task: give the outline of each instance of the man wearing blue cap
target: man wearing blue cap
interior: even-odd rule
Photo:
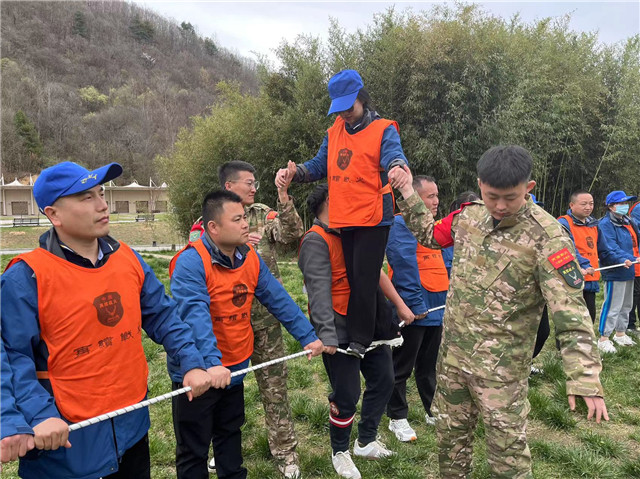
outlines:
[[[605,203],[608,211],[599,223],[600,230],[604,237],[613,257],[625,258],[624,267],[607,269],[602,271],[602,276],[605,282],[605,299],[601,310],[599,330],[601,336],[598,343],[598,347],[602,353],[616,353],[614,342],[619,346],[630,346],[636,344],[626,333],[629,321],[629,316],[633,302],[634,279],[640,276],[640,263],[631,268],[633,262],[640,260],[640,253],[638,247],[638,240],[640,236],[640,231],[636,222],[628,216],[629,208],[629,202],[635,201],[637,197],[626,195],[625,191],[617,190],[608,194]],[[601,258],[601,266],[613,265],[604,258]],[[609,338],[614,331],[613,342]]]
[[[139,402],[146,396],[148,368],[142,344],[142,329],[153,340],[162,344],[184,373],[185,385],[191,386],[190,398],[203,394],[211,386],[211,376],[204,368],[213,366],[198,353],[189,327],[179,319],[175,302],[165,294],[164,287],[141,257],[128,246],[109,236],[109,211],[101,185],[121,175],[122,167],[114,162],[91,172],[72,162],[64,162],[43,171],[34,184],[34,196],[41,211],[49,218],[54,227],[41,236],[39,248],[14,258],[2,276],[1,319],[2,338],[14,376],[15,398],[29,426],[33,428],[35,447],[44,451],[32,451],[20,460],[19,475],[24,478],[64,477],[85,478],[150,478],[148,430],[150,424],[148,410],[142,409],[69,433],[67,425]]]
[[[397,122],[380,117],[370,104],[370,97],[358,72],[354,70],[343,70],[333,76],[327,84],[331,102],[328,114],[338,113],[335,122],[329,129],[315,157],[301,165],[297,165],[293,182],[313,182],[326,177],[329,185],[329,228],[340,230],[347,275],[351,289],[347,314],[347,328],[350,341],[348,351],[361,359],[366,349],[374,338],[383,339],[398,335],[398,328],[394,326],[392,319],[377,309],[377,304],[384,299],[378,284],[390,227],[393,222],[393,200],[387,174],[391,169],[408,163],[401,146]],[[276,176],[276,185],[281,188],[287,182],[288,169],[281,169]]]

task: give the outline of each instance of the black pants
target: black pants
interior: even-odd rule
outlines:
[[[126,451],[122,457],[119,464],[118,471],[105,477],[111,479],[151,479],[150,464],[149,439],[148,434]]]
[[[590,291],[583,291],[583,297],[585,301],[588,311],[593,323],[595,322],[596,312],[596,292]]]
[[[218,478],[245,479],[248,471],[242,466],[241,435],[241,427],[245,421],[243,384],[225,389],[209,389],[205,394],[189,402],[185,394],[172,398],[173,421],[176,440],[176,469],[178,479],[210,479],[207,467],[209,446],[212,442]],[[181,383],[173,382],[173,390],[183,387]]]
[[[415,367],[415,380],[419,394],[426,412],[431,416],[431,406],[436,386],[436,364],[442,333],[442,326],[409,326],[402,329],[402,334],[404,341],[402,346],[393,350],[393,361],[395,377],[395,385],[390,399],[387,405],[387,416],[392,419],[406,419],[408,415],[408,404],[406,398],[406,383]]]
[[[393,366],[391,350],[388,346],[381,346],[367,352],[362,360],[353,356],[337,353],[333,355],[323,354],[323,361],[333,390],[328,397],[330,404],[330,436],[333,453],[349,451],[349,441],[356,408],[361,392],[360,371],[365,379],[365,390],[363,395],[360,420],[358,426],[358,440],[364,445],[376,440],[379,423],[393,388]]]
[[[640,319],[640,277],[636,276],[634,279],[633,302],[632,308],[629,314],[629,318],[628,329],[634,329],[638,328],[637,319]]]
[[[385,252],[389,231],[389,225],[379,227],[363,227],[341,230],[341,238],[347,276],[351,288],[347,314],[347,325],[350,341],[359,343],[364,346],[369,346],[373,339],[379,317],[377,305],[382,294],[379,290],[379,278]],[[389,317],[384,321],[390,321]]]

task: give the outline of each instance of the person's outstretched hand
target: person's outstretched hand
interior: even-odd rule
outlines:
[[[591,418],[595,416],[596,423],[600,423],[602,418],[607,421],[609,421],[609,418],[607,410],[606,405],[602,397],[592,396],[590,397],[582,396],[582,398],[585,402],[588,409],[587,420],[591,420]],[[568,401],[571,412],[575,410],[576,402],[576,395],[568,395]]]

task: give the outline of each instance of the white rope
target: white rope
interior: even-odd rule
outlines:
[[[429,309],[426,312],[425,318],[429,315],[428,314],[435,311],[440,310],[445,308],[445,305],[442,305],[437,307]],[[403,320],[400,324],[399,322],[399,327],[401,327],[401,328],[405,326],[405,322]],[[424,319],[424,318],[420,318],[423,319]]]
[[[135,404],[76,423],[69,426],[69,432],[73,431],[140,409],[156,403],[185,393],[191,391],[191,387],[184,387],[174,391],[152,398],[143,401]],[[283,357],[272,360],[247,368],[232,372],[231,377],[239,376],[260,369],[292,359],[310,354],[312,351],[308,350],[305,350]]]
[[[594,272],[606,270],[620,267],[625,265],[627,263],[621,263],[619,264],[613,265],[599,268],[594,270]],[[630,263],[633,264],[631,265],[640,263],[640,260],[637,260]]]

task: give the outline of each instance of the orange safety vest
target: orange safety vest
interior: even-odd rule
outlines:
[[[626,224],[628,225],[624,225],[629,231],[631,236],[633,248],[633,253],[636,258],[640,257],[640,253],[639,249],[638,238],[634,229],[631,224]],[[635,276],[640,278],[640,264],[637,264],[634,266],[635,270]]]
[[[383,119],[375,120],[364,129],[352,135],[346,132],[344,121],[339,115],[328,132],[327,174],[329,190],[329,228],[361,226],[375,226],[383,219],[383,195],[392,192],[389,184],[382,186],[380,175],[380,153],[382,137],[386,128],[391,125],[399,129],[395,121]]]
[[[573,236],[576,248],[582,256],[589,260],[591,266],[595,269],[599,269],[599,263],[597,250],[598,232],[597,226],[577,226],[570,215],[564,215],[559,218],[563,218],[568,222],[572,236]],[[597,271],[593,274],[584,276],[584,281],[598,281],[601,276],[601,272]]]
[[[447,291],[449,287],[449,279],[442,255],[441,250],[426,248],[418,242],[416,250],[416,256],[419,272],[421,284],[423,288],[430,292],[440,292]],[[392,267],[389,264],[388,271],[389,278],[392,279],[393,273]]]
[[[46,371],[37,372],[38,379],[50,379],[57,407],[62,415],[73,423],[139,402],[147,393],[148,368],[141,340],[142,333],[140,299],[145,274],[138,259],[127,245],[120,243],[119,249],[111,255],[106,263],[98,268],[81,267],[40,248],[16,257],[9,263],[8,268],[19,261],[25,261],[34,272],[37,284],[39,324],[42,338],[46,344],[49,354]]]
[[[350,294],[350,286],[348,282],[341,240],[339,236],[329,233],[319,225],[313,225],[305,235],[312,231],[320,235],[324,240],[328,246],[332,275],[331,292],[333,309],[344,317],[347,313],[348,305]]]
[[[222,366],[229,366],[238,364],[249,358],[253,352],[254,338],[251,323],[251,310],[260,270],[259,258],[253,247],[249,245],[250,250],[247,254],[244,262],[240,267],[233,269],[226,268],[211,261],[211,256],[201,238],[182,249],[170,262],[170,276],[172,276],[178,256],[188,248],[194,247],[202,259],[206,276],[206,285],[211,299],[210,304],[210,314],[212,322],[212,328],[217,341],[217,346],[222,354]]]

